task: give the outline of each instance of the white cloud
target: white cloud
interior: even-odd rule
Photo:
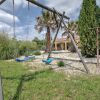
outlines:
[[[13,23],[13,15],[12,14],[13,10],[12,7],[13,9],[13,4],[12,0],[6,0],[6,2],[5,2],[1,5],[0,6],[0,31],[6,30],[4,31],[6,32],[7,31],[8,34],[12,37],[14,34],[13,29],[13,25],[12,27]],[[28,32],[27,28],[28,30],[27,26],[28,27],[27,25],[22,26],[18,26],[17,23],[21,24],[23,22],[21,21],[20,20],[17,16],[15,16],[15,20],[16,24],[15,31],[17,38],[20,37],[18,38],[22,38],[22,39],[27,37],[27,32],[28,34],[27,30]],[[22,9],[23,11],[23,8],[27,7],[28,3],[26,0],[15,0],[15,11],[17,11]],[[36,30],[35,30],[33,25],[30,25],[29,28],[30,31],[29,38],[33,39],[36,35],[37,31],[36,33]],[[32,6],[31,3],[30,6]]]
[[[15,34],[17,39],[22,40],[30,40],[34,39],[34,37],[38,36],[40,39],[40,35],[42,34],[38,34],[38,32],[34,29],[34,25],[26,25],[24,26],[19,26],[15,27]],[[13,27],[10,27],[10,31],[8,33],[12,38],[14,36]]]
[[[46,5],[53,8],[54,7],[55,9],[60,11],[61,12],[65,11],[67,16],[70,17],[72,18],[70,19],[77,19],[77,17],[78,17],[81,6],[83,0],[44,0]],[[11,14],[13,10],[12,9],[13,5],[12,4],[12,0],[6,0],[6,2],[5,2],[1,5],[0,6],[0,30],[5,29],[7,30],[10,35],[13,35],[13,27],[11,26],[13,23],[13,15]],[[25,38],[27,35],[27,26],[23,25],[25,26],[16,26],[16,35],[20,38]],[[21,9],[27,7],[28,3],[26,0],[15,0],[15,9],[16,11],[23,10]],[[32,24],[30,21],[29,25],[30,23],[29,29],[29,33],[30,33],[28,37],[29,39],[33,39],[36,36],[40,37],[42,35],[36,33],[38,32],[34,29],[33,21]],[[16,24],[19,23],[23,22],[21,21],[20,20],[17,16],[16,16],[15,17]],[[97,3],[100,7],[100,0],[97,0]],[[34,6],[34,5],[30,3],[30,6],[38,7],[36,6]],[[37,8],[36,12],[38,10]],[[25,15],[21,16],[24,17],[24,16]]]
[[[8,24],[12,24],[13,22],[13,15],[6,12],[2,10],[0,10],[0,22],[3,22]],[[15,21],[16,23],[20,22],[20,21],[16,15],[15,17]]]
[[[0,32],[4,32],[2,31],[7,32],[9,32],[11,30],[11,26],[9,26],[9,25],[2,22],[0,22]]]
[[[65,11],[67,16],[71,17],[71,19],[76,19],[78,17],[79,13],[83,0],[45,0],[47,6],[52,7],[53,9],[53,7],[57,10],[61,12]],[[97,4],[100,5],[100,0],[97,0]]]
[[[76,14],[75,14],[77,10],[78,9],[79,9],[82,3],[82,0],[54,0],[56,1],[52,0],[48,0],[50,1],[45,0],[47,6],[52,7],[53,9],[53,7],[57,10],[61,12],[65,11],[66,12],[66,16],[67,15],[70,17],[74,15],[76,16]]]
[[[1,6],[0,4],[0,8],[1,8],[8,11],[12,11],[13,5],[13,4],[12,0],[6,0]],[[27,1],[25,0],[14,0],[15,7],[14,5],[16,11],[17,10],[18,10],[20,6],[23,7],[27,6]]]

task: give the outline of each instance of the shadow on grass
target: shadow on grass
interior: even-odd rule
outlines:
[[[65,66],[70,66],[68,67],[61,67],[63,68],[67,68],[63,70],[69,70],[67,69],[73,70],[82,71],[80,72],[86,73],[85,69],[83,69],[77,68],[71,65],[66,63]],[[52,70],[59,68],[62,68],[60,67],[57,67],[53,68],[49,68]],[[54,67],[56,64],[53,64]]]
[[[69,66],[71,70],[76,70],[86,73],[86,70],[84,69],[77,68],[69,64],[64,64],[68,66]],[[69,59],[58,58],[52,57],[53,58],[56,60],[60,60],[65,61],[63,60],[68,61],[68,60],[71,61],[69,60],[73,61],[75,60]],[[78,61],[76,62],[80,62],[82,61]],[[56,69],[55,67],[54,69]],[[66,70],[67,70],[67,69],[66,68]]]
[[[14,97],[11,97],[13,98],[9,100],[19,100],[20,95],[22,91],[23,83],[37,78],[35,77],[40,74],[47,72],[45,71],[50,71],[48,70],[42,70],[44,71],[39,71],[35,72],[32,74],[23,75],[20,77],[3,77],[3,79],[8,80],[17,80],[15,79],[19,80],[20,80],[20,81],[17,87]]]
[[[70,65],[71,64],[65,64],[71,68],[69,69],[76,70],[86,73],[86,71],[82,69],[78,68],[75,67]]]

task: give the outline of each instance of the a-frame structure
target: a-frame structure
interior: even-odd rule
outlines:
[[[57,31],[52,44],[51,46],[51,50],[52,50],[53,45],[59,32],[61,25],[62,23],[66,30],[64,31],[67,32],[68,36],[70,37],[71,41],[73,44],[80,58],[80,59],[82,62],[84,66],[86,73],[89,73],[89,71],[86,65],[86,63],[85,63],[83,58],[80,52],[79,51],[77,46],[71,34],[71,29],[70,31],[67,25],[66,26],[65,19],[69,20],[68,21],[68,24],[70,19],[70,18],[65,15],[65,12],[62,13],[64,14],[62,14],[54,9],[48,7],[43,5],[43,4],[40,3],[34,0],[25,0],[32,3],[38,6],[39,7],[40,7],[49,11],[53,13],[54,13],[54,16],[56,14],[59,18],[60,20]],[[51,52],[50,50],[50,52],[48,56],[49,59]]]

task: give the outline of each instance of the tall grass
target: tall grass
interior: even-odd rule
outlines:
[[[17,51],[16,46],[16,41],[12,39],[10,39],[6,33],[0,33],[0,60],[9,59],[15,58],[13,57],[16,56],[16,51],[17,53],[16,49]]]

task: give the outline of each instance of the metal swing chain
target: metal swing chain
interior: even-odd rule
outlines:
[[[15,4],[14,0],[13,1],[13,27],[14,39],[16,38],[15,31]]]

